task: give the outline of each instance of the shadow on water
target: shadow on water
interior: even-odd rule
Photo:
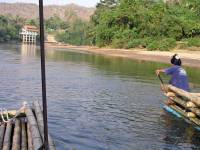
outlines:
[[[68,62],[66,61],[77,63],[90,63],[88,64],[93,65],[98,69],[99,69],[108,74],[112,74],[114,72],[120,74],[118,75],[123,75],[130,76],[150,82],[159,83],[155,81],[158,79],[155,76],[155,70],[159,68],[163,68],[171,66],[168,64],[153,62],[141,60],[132,60],[125,58],[108,57],[100,55],[93,54],[81,51],[75,50],[65,49],[67,50],[59,49],[48,49],[46,52],[47,61],[48,59],[61,62],[61,61]],[[21,55],[25,57],[30,56],[35,57],[35,56],[39,57],[40,55],[39,48],[35,45],[28,45],[24,44],[22,45],[13,45],[7,44],[3,46],[10,48],[8,49],[13,49],[19,52],[21,52]],[[200,75],[200,70],[199,68],[189,67],[184,67],[188,73],[189,79],[191,83],[198,86],[198,88],[200,84],[199,73]],[[164,77],[166,84],[169,78],[165,76]]]
[[[64,61],[64,62],[68,61],[78,63],[88,63],[95,66],[98,70],[99,69],[108,74],[112,74],[114,72],[119,74],[120,75],[133,76],[138,79],[142,79],[141,81],[145,80],[145,82],[151,82],[158,83],[157,80],[156,82],[157,78],[155,75],[155,70],[159,68],[163,68],[168,67],[171,65],[169,64],[160,63],[156,62],[153,62],[141,60],[132,60],[125,58],[107,57],[100,55],[93,54],[81,51],[66,49],[68,50],[58,49],[48,49],[46,53],[47,59],[51,59],[55,61]],[[190,82],[195,85],[200,85],[199,75],[200,73],[200,69],[192,68],[194,67],[184,67],[186,70],[188,74]],[[22,45],[21,49],[22,49],[21,53],[25,56],[39,56],[39,51],[36,46],[26,45]],[[163,77],[165,80],[166,84],[169,78],[165,76]]]
[[[119,74],[120,75],[124,75],[133,77],[138,79],[142,79],[141,81],[157,83],[157,78],[155,75],[155,70],[159,68],[163,68],[168,67],[171,65],[162,63],[152,62],[141,60],[132,60],[125,58],[105,57],[106,56],[97,55],[89,53],[85,53],[82,51],[70,50],[64,51],[60,50],[60,51],[53,50],[49,50],[47,53],[47,58],[52,59],[56,61],[72,61],[77,63],[86,62],[105,72],[109,74],[110,73],[111,74],[114,72]],[[200,82],[199,76],[200,72],[200,69],[198,69],[190,67],[184,67],[186,70],[188,74],[191,83],[198,86],[199,88]],[[169,78],[165,76],[164,75],[165,82],[166,84]]]
[[[186,122],[181,119],[177,118],[169,113],[165,112],[161,115],[161,119],[164,122],[162,122],[165,129],[164,133],[162,138],[166,145],[165,145],[163,149],[166,150],[176,149],[174,147],[175,144],[178,148],[180,146],[184,149],[199,149],[200,141],[200,133],[196,128],[195,130],[194,126]],[[190,143],[189,145],[187,144]]]
[[[50,49],[46,51],[47,59],[57,61],[62,61],[66,62],[67,61],[77,63],[87,63],[91,65],[95,66],[95,68],[99,69],[108,74],[112,74],[113,72],[117,73],[122,76],[124,75],[127,76],[133,77],[133,76],[141,81],[156,83],[158,83],[157,78],[155,75],[155,70],[159,68],[163,68],[168,67],[171,65],[162,63],[152,62],[141,60],[132,60],[125,58],[105,57],[105,56],[93,54],[81,51],[75,50],[65,49],[67,50],[60,49],[54,50]],[[199,80],[200,69],[198,69],[190,67],[184,67],[186,70],[188,74],[190,81],[193,85],[200,85],[200,78]],[[37,47],[31,47],[24,45],[26,46],[22,46],[23,51],[21,52],[26,54],[25,56],[39,56],[39,51],[35,49]],[[167,83],[169,77],[165,76],[162,77],[165,79],[165,83]],[[27,48],[29,52],[27,53]]]
[[[138,61],[121,58],[108,57],[70,50],[65,51],[59,50],[53,50],[47,49],[47,60],[48,78],[51,82],[48,82],[49,124],[50,130],[56,142],[57,149],[61,150],[65,149],[98,150],[105,150],[109,149],[116,150],[122,149],[127,150],[139,149],[160,150],[198,149],[200,144],[200,133],[190,125],[182,120],[175,117],[162,110],[162,101],[164,98],[159,90],[159,82],[155,76],[155,69],[169,66],[169,64],[142,61]],[[19,95],[19,91],[15,92],[15,88],[25,85],[29,88],[24,87],[20,91],[25,98],[27,98],[24,93],[32,94],[38,94],[40,90],[40,76],[33,73],[38,71],[39,61],[39,51],[36,46],[20,45],[0,45],[1,62],[0,69],[7,67],[15,67],[14,70],[21,71],[21,75],[8,75],[13,69],[3,70],[6,72],[0,76],[2,83],[6,84],[8,79],[15,77],[16,86],[5,91],[3,85],[0,85],[0,103],[4,95],[9,96],[10,90],[13,90],[14,98]],[[199,75],[200,69],[186,67],[191,82],[200,85]],[[13,57],[11,61],[5,57]],[[165,77],[165,83],[169,79]],[[15,65],[17,62],[22,64]],[[23,65],[22,69],[19,67]],[[199,90],[199,88],[194,89]]]

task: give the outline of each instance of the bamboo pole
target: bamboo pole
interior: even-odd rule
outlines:
[[[26,123],[24,122],[22,122],[22,126],[21,135],[22,136],[21,141],[21,150],[27,150],[27,136],[26,127]]]
[[[41,136],[44,142],[44,130],[43,117],[42,110],[40,105],[38,101],[34,101],[33,103],[33,107],[35,111],[36,118],[38,123],[38,125],[40,132]],[[48,134],[49,146],[49,150],[55,150],[55,145],[51,136],[49,135]]]
[[[20,150],[21,148],[21,121],[18,119],[15,120],[15,125],[13,139],[12,150]]]
[[[197,105],[198,106],[200,106],[200,98],[199,93],[195,94],[196,93],[190,93],[181,89],[178,88],[171,85],[166,86],[168,87],[168,90],[173,92],[176,93],[176,94],[181,96],[191,101]]]
[[[194,96],[200,97],[200,93],[189,93]]]
[[[171,105],[168,107],[170,107],[176,111],[180,114],[185,118],[189,120],[195,124],[199,126],[200,126],[200,120],[197,118],[190,118],[187,116],[187,112],[186,112],[179,107],[175,105]]]
[[[189,110],[200,117],[200,109],[195,107],[187,107],[188,102],[185,101],[177,97],[172,97],[174,98],[170,97],[170,99],[176,103],[177,103],[183,107],[186,109],[184,110]]]
[[[10,110],[8,111],[3,111],[3,114],[7,114],[7,113],[12,116],[15,116],[17,112],[16,110]]]
[[[10,150],[11,146],[11,137],[12,129],[12,125],[9,121],[9,123],[7,123],[6,130],[4,137],[3,148],[3,150]]]
[[[44,127],[44,149],[47,150],[49,149],[48,134],[48,125],[47,110],[47,106],[46,89],[46,74],[45,57],[45,53],[44,36],[44,19],[43,8],[44,10],[43,5],[43,0],[39,0],[39,16],[40,22],[39,20],[40,26],[40,45],[41,51],[40,49],[41,55],[41,71],[42,87],[42,93],[43,109],[43,115],[44,123],[43,121]]]
[[[9,110],[7,111],[3,111],[3,115],[7,114],[7,112],[9,116],[15,116],[18,112],[15,110]],[[24,117],[25,115],[24,111],[22,110],[21,110],[18,116],[20,117]]]
[[[2,124],[0,127],[0,150],[2,149],[3,145],[4,136],[5,130],[5,124]]]
[[[192,112],[187,112],[187,117],[192,118],[196,118],[197,117],[196,114],[195,114]]]
[[[7,113],[9,117],[12,117],[16,115],[17,111],[15,110],[10,110],[8,111],[3,111],[2,113],[4,118],[8,117],[7,116]],[[2,120],[2,118],[0,117],[1,122]]]
[[[200,106],[200,99],[191,99],[191,101],[197,105],[199,108]]]
[[[42,139],[44,140],[44,129],[43,120],[43,116],[40,106],[39,102],[34,101],[33,104],[33,108],[35,112],[36,117],[39,129]]]
[[[28,106],[26,109],[25,107],[25,113],[27,117],[29,125],[32,138],[32,139],[34,150],[37,150],[41,148],[43,144],[42,145],[42,140],[40,135],[38,127],[37,122],[34,115],[32,111]]]
[[[173,92],[178,95],[182,96],[190,100],[191,98],[192,100],[192,95],[190,93],[178,88],[171,85],[166,86],[168,87],[168,90]]]
[[[28,122],[27,125],[27,130],[28,144],[28,150],[33,150],[32,138],[30,130],[30,126]]]
[[[197,105],[190,101],[186,103],[186,107],[189,108],[197,108]]]
[[[175,97],[172,98],[171,96],[170,99],[176,103],[177,103],[182,106],[186,108],[187,108],[186,105],[186,101],[183,100],[179,98]]]
[[[200,117],[200,109],[198,108],[189,108],[189,110],[190,110],[194,113]]]

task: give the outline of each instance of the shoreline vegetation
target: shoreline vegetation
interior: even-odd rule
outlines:
[[[169,61],[172,55],[176,53],[178,53],[183,61],[183,66],[191,67],[200,68],[200,49],[198,48],[199,50],[192,51],[187,49],[179,49],[171,51],[149,51],[145,49],[138,48],[130,49],[121,49],[105,48],[101,48],[94,46],[76,46],[64,44],[49,43],[45,43],[45,47],[48,49],[61,50],[72,50],[77,51],[86,52],[90,53],[103,55],[107,57],[114,57],[125,58],[142,61],[149,61],[165,63],[169,63]]]
[[[74,45],[88,45],[101,47],[122,48],[120,49],[144,48],[151,51],[155,50],[164,51],[170,51],[178,46],[180,49],[184,49],[192,47],[200,47],[200,0],[101,0],[96,6],[94,13],[90,16],[90,20],[86,21],[76,15],[73,11],[65,12],[64,16],[68,16],[69,20],[66,20],[55,14],[49,18],[45,19],[45,29],[48,34],[52,34],[58,42]],[[39,19],[25,19],[14,15],[0,16],[0,41],[2,42],[11,40],[20,39],[18,34],[21,26],[25,24],[30,25],[34,25],[38,27],[39,23]]]
[[[70,15],[71,20],[63,20],[60,16],[56,14],[45,20],[45,29],[48,35],[53,36],[55,40],[59,44],[46,44],[50,47],[54,47],[61,48],[59,47],[69,48],[101,54],[109,56],[117,56],[121,57],[163,62],[168,63],[170,56],[175,53],[180,53],[180,54],[184,60],[184,65],[196,67],[199,67],[200,55],[200,0],[102,0],[97,4],[94,12],[89,21],[81,20],[72,10],[70,13],[66,13],[65,16]],[[7,16],[0,15],[0,42],[5,42],[14,40],[19,41],[19,31],[24,24],[30,25],[39,26],[39,19],[25,19],[18,16],[7,15]],[[76,46],[69,46],[71,45],[78,45]]]
[[[156,50],[165,51],[169,51],[177,47],[180,47],[180,49],[184,49],[192,47],[200,47],[200,0],[128,0],[103,0],[97,4],[96,9],[89,22],[87,23],[72,26],[68,31],[56,34],[57,41],[68,44],[77,45],[89,45],[101,47],[122,48],[120,49],[144,48],[150,51]]]

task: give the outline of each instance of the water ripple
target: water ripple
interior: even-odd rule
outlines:
[[[156,81],[153,76],[148,77],[153,70],[147,70],[154,66],[148,64],[129,61],[130,60],[105,58],[101,56],[70,52],[49,51],[47,53],[47,89],[49,130],[55,140],[56,145],[58,150],[139,150],[183,150],[199,149],[200,134],[195,129],[183,121],[178,119],[163,111],[161,107],[164,98],[161,94]],[[20,45],[0,45],[0,69],[1,73],[0,80],[0,103],[1,107],[12,108],[20,107],[21,104],[25,99],[31,103],[35,98],[41,99],[40,63],[37,51],[33,52],[22,49]],[[134,70],[133,66],[138,66],[134,68],[147,69],[146,72],[138,72],[142,70]],[[131,66],[124,68],[130,64]]]

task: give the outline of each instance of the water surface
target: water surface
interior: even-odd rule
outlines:
[[[129,60],[129,59],[105,57],[71,50],[64,51],[60,50],[47,50],[47,87],[49,130],[55,141],[58,150],[149,150],[185,150],[200,149],[200,133],[190,125],[183,121],[167,113],[162,109],[164,97],[159,88],[159,82],[155,75],[155,69],[170,66],[167,64],[163,64],[150,62]],[[31,102],[35,99],[41,99],[40,61],[39,52],[35,46],[2,44],[0,46],[0,106],[11,109],[20,107],[24,100]],[[200,91],[199,87],[200,81],[199,77],[200,69],[194,68],[186,68],[191,82],[195,83],[193,91]]]

